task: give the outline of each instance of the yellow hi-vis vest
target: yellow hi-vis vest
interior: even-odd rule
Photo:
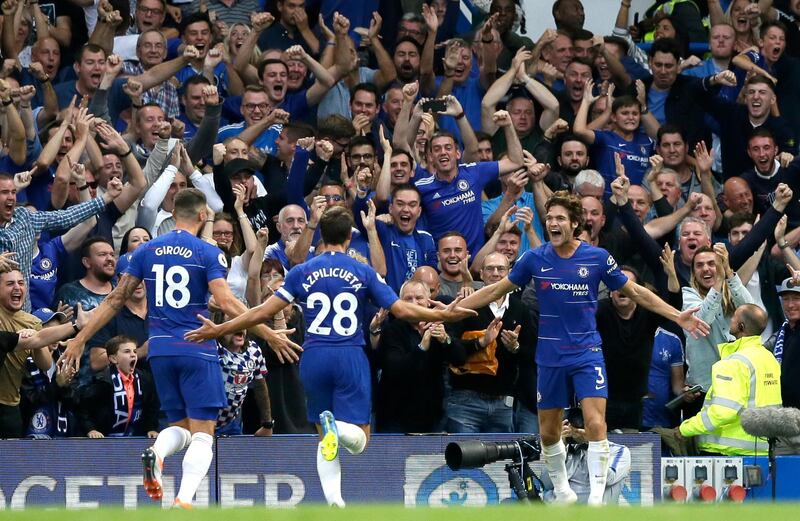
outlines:
[[[654,10],[652,17],[654,17],[658,14],[663,12],[667,15],[672,15],[673,12],[676,5],[683,3],[690,3],[699,11],[696,3],[692,0],[670,0],[661,5]],[[653,42],[655,38],[655,30],[652,30],[644,35],[642,39],[643,42]],[[710,27],[710,18],[707,16],[702,19],[703,26],[708,30]]]
[[[723,455],[736,456],[767,454],[768,445],[765,439],[752,437],[741,428],[740,412],[745,409],[782,405],[780,382],[780,366],[773,354],[763,347],[759,336],[749,336],[718,346],[722,359],[712,366],[712,384],[707,393],[701,412],[680,424],[680,431],[683,436],[697,436],[697,445],[699,450]]]

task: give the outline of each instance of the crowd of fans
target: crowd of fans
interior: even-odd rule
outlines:
[[[663,405],[687,386],[707,388],[735,307],[754,302],[772,317],[762,340],[778,343],[784,405],[800,406],[800,359],[794,327],[800,316],[800,290],[778,294],[776,287],[790,275],[800,283],[797,137],[800,130],[800,3],[796,0],[660,0],[633,26],[630,0],[619,1],[617,22],[596,35],[586,29],[581,0],[556,0],[551,8],[555,27],[526,37],[524,14],[516,0],[347,2],[288,0],[7,0],[2,2],[2,69],[0,75],[0,241],[0,276],[0,329],[28,337],[35,330],[75,322],[61,337],[68,338],[113,287],[137,246],[174,228],[174,194],[190,185],[205,193],[211,214],[202,234],[223,251],[230,265],[227,280],[237,297],[253,307],[279,288],[287,270],[313,256],[319,219],[328,206],[352,208],[356,223],[348,254],[372,266],[404,300],[428,306],[429,299],[445,303],[503,278],[520,255],[548,240],[543,220],[546,199],[564,189],[582,197],[581,240],[608,249],[628,277],[652,287],[679,309],[697,307],[713,333],[695,339],[617,292],[606,292],[596,315],[607,368],[609,430],[675,426],[679,419]],[[539,317],[533,283],[460,324],[404,323],[372,308],[367,318],[376,432],[536,432],[536,345]],[[155,435],[159,428],[158,398],[147,365],[147,301],[143,284],[118,315],[91,340],[77,373],[57,364],[62,342],[44,349],[10,348],[0,359],[0,437]],[[298,363],[284,363],[241,331],[218,342],[230,405],[219,413],[219,434],[310,433]],[[291,340],[303,343],[303,313],[291,308],[270,326],[295,329]],[[686,395],[685,415],[700,407],[700,393]],[[179,298],[181,281],[168,279],[167,298]],[[464,4],[472,10],[472,27],[461,31]]]

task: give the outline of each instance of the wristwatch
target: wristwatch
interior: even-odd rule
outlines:
[[[273,429],[275,424],[275,419],[270,419],[272,420],[264,421],[261,423],[261,427],[267,429]]]

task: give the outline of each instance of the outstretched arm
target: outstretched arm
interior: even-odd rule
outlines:
[[[460,307],[470,309],[479,309],[486,306],[491,302],[495,301],[507,294],[513,291],[518,287],[507,278],[509,277],[504,277],[503,279],[495,283],[482,288],[468,296],[460,302]]]
[[[650,290],[630,280],[619,290],[625,295],[630,298],[639,305],[668,319],[679,325],[686,331],[693,335],[707,335],[710,331],[708,324],[694,316],[695,308],[687,309],[686,311],[680,312],[676,309],[668,304]]]
[[[77,371],[86,342],[91,338],[116,315],[140,284],[141,280],[125,272],[119,283],[92,313],[92,319],[78,334],[75,338],[69,341],[67,347],[59,360],[60,364],[65,367],[73,366]]]
[[[266,328],[263,324],[290,304],[290,303],[272,294],[264,303],[245,311],[232,310],[231,315],[237,317],[217,325],[203,318],[202,334],[198,330],[186,334],[187,340],[198,341],[210,338],[217,338],[233,332],[249,329],[259,326]],[[232,299],[223,298],[222,302],[226,305],[234,305],[233,301],[240,302],[231,295]],[[224,283],[221,278],[216,280]],[[215,301],[220,304],[215,295]]]

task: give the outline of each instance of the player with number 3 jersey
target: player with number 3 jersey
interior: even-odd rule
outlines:
[[[541,314],[537,348],[539,420],[544,459],[558,502],[571,503],[578,499],[569,485],[566,472],[566,450],[561,438],[563,409],[572,404],[573,394],[580,401],[589,445],[586,457],[590,472],[590,504],[602,504],[608,466],[609,447],[606,435],[605,413],[607,389],[600,336],[596,329],[597,290],[601,280],[612,290],[618,290],[640,305],[678,323],[684,329],[693,333],[708,334],[708,325],[693,315],[697,308],[679,312],[650,291],[627,279],[607,251],[581,242],[575,236],[583,223],[582,206],[579,198],[566,192],[556,192],[546,203],[546,229],[551,241],[527,252],[519,259],[507,277],[478,291],[462,301],[461,307],[479,309],[532,281],[535,286]]]
[[[176,194],[173,214],[176,221],[176,229],[151,241],[135,252],[125,273],[117,286],[93,313],[92,320],[68,346],[61,360],[76,367],[87,340],[116,314],[137,287],[144,281],[148,300],[149,342],[149,359],[161,404],[171,426],[160,432],[153,446],[142,454],[145,491],[155,500],[162,499],[161,475],[164,458],[186,448],[181,483],[174,505],[189,508],[197,488],[207,472],[213,456],[213,436],[219,409],[227,404],[223,379],[214,342],[194,343],[184,339],[184,334],[199,325],[198,316],[207,316],[208,294],[212,294],[218,307],[231,317],[247,311],[246,306],[237,300],[225,281],[227,265],[224,253],[196,236],[207,221],[206,197],[197,189],[185,189]],[[285,356],[297,360],[294,350],[303,350],[289,341],[283,335],[261,325],[253,331],[268,340],[280,358]]]
[[[217,325],[203,318],[203,327],[188,334],[187,338],[198,341],[221,336],[264,321],[294,301],[300,303],[308,327],[300,371],[308,403],[309,421],[316,422],[321,439],[317,452],[317,466],[324,494],[329,504],[345,506],[341,494],[341,473],[338,455],[339,443],[351,453],[362,453],[368,441],[371,398],[369,365],[363,349],[365,343],[364,326],[367,322],[365,301],[369,300],[401,319],[411,321],[453,321],[475,314],[452,304],[445,309],[434,310],[399,300],[396,294],[371,267],[346,255],[354,219],[346,208],[330,207],[323,215],[319,223],[323,244],[320,255],[290,270],[282,287],[264,303],[233,320]]]

